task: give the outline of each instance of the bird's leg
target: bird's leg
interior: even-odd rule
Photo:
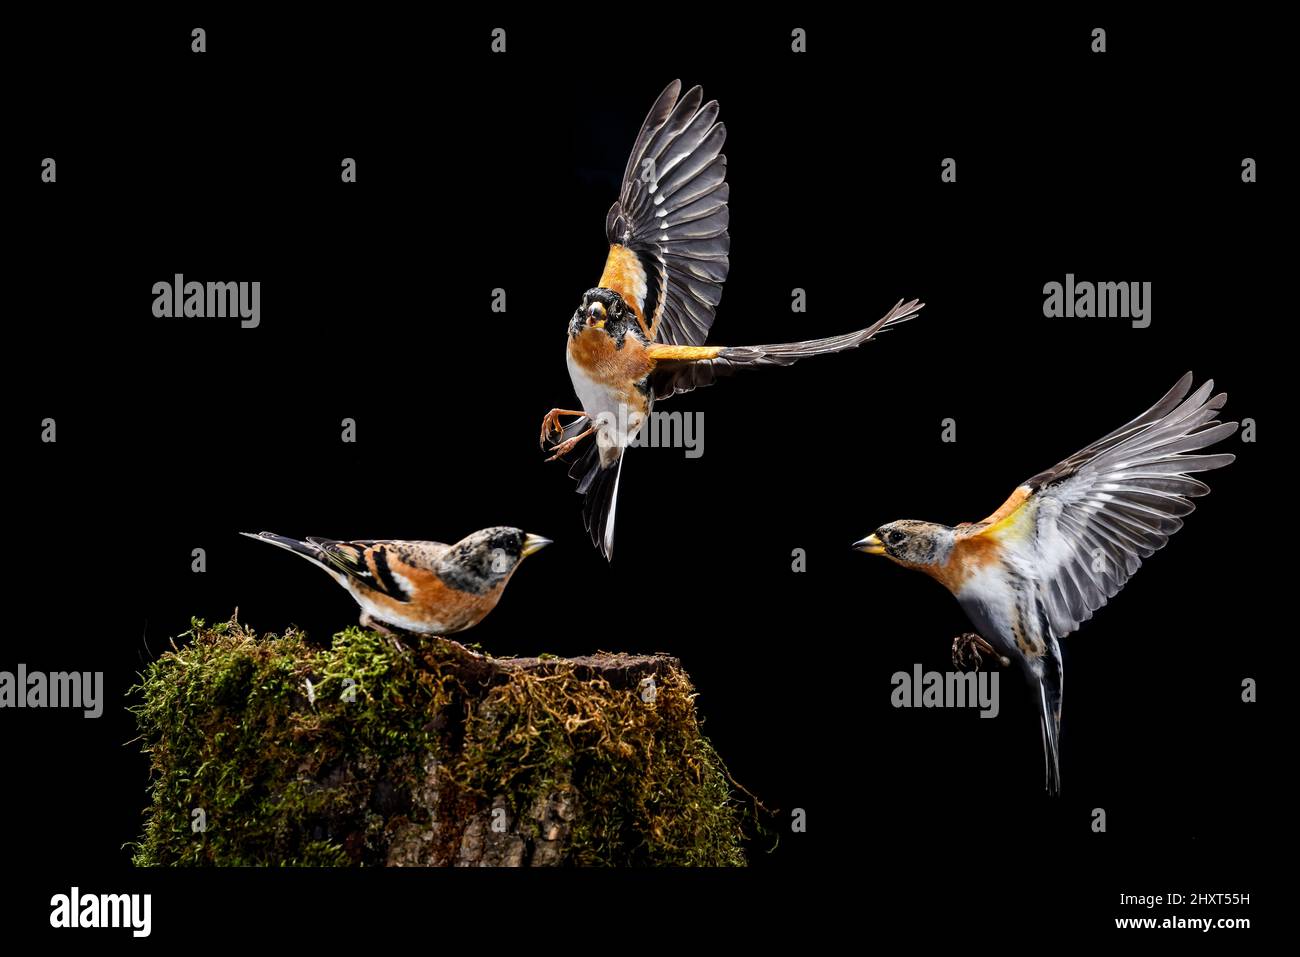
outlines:
[[[990,644],[979,635],[973,632],[960,635],[953,640],[952,649],[952,663],[959,670],[980,670],[982,663],[981,651],[1004,667],[1009,666],[1010,660],[996,651]]]
[[[539,445],[543,448],[552,433],[563,433],[563,428],[559,422],[560,416],[570,416],[585,417],[586,413],[582,411],[567,410],[558,408],[553,408],[543,417]]]
[[[363,628],[367,628],[389,637],[396,650],[402,653],[409,651],[401,642],[396,632],[375,620],[368,614],[363,614],[360,619],[360,623]]]
[[[554,446],[550,450],[553,454],[544,461],[555,461],[572,450],[580,440],[594,433],[594,426],[590,426],[581,433]]]

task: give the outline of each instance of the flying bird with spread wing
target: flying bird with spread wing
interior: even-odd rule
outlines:
[[[293,552],[325,571],[350,593],[361,609],[360,625],[389,634],[399,631],[417,634],[444,636],[474,627],[497,605],[505,587],[523,559],[550,544],[551,540],[510,527],[493,527],[474,532],[453,545],[428,541],[383,540],[345,541],[311,537],[303,541],[267,532],[241,534]]]
[[[541,445],[556,437],[548,462],[569,454],[585,439],[591,439],[569,470],[584,498],[584,521],[594,543],[607,559],[612,557],[618,489],[624,455],[651,415],[655,402],[712,383],[716,377],[744,368],[789,365],[801,358],[849,350],[918,313],[922,303],[901,301],[868,328],[834,337],[790,343],[734,347],[705,345],[729,266],[729,185],[725,182],[726,158],[721,152],[725,136],[716,100],[705,103],[699,86],[682,95],[680,80],[664,89],[644,122],[628,159],[619,196],[606,216],[607,260],[597,286],[587,291],[568,324],[567,365],[581,410],[554,408],[542,420]],[[561,427],[562,416],[576,419]]]
[[[1213,379],[1191,393],[1193,378],[1189,372],[1149,411],[1017,487],[1003,505],[982,521],[950,527],[925,521],[895,520],[854,544],[856,549],[926,573],[950,589],[979,633],[960,636],[953,644],[953,664],[979,667],[981,650],[1006,667],[1014,659],[1037,694],[1046,766],[1046,788],[1052,795],[1060,792],[1059,740],[1064,670],[1058,641],[1078,628],[1122,588],[1146,558],[1165,545],[1195,506],[1191,499],[1207,494],[1211,489],[1190,474],[1221,468],[1234,461],[1234,454],[1201,452],[1236,432],[1239,423],[1216,421],[1227,394],[1213,395]]]

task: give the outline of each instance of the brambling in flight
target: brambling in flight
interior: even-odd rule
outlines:
[[[952,592],[979,633],[954,642],[954,664],[961,665],[972,644],[1006,665],[1015,660],[1037,692],[1049,794],[1060,793],[1059,740],[1063,678],[1059,639],[1073,632],[1119,591],[1147,557],[1162,547],[1195,507],[1191,499],[1209,493],[1209,486],[1189,475],[1224,467],[1236,458],[1230,453],[1205,454],[1200,451],[1235,433],[1239,423],[1216,421],[1227,394],[1213,395],[1212,379],[1190,394],[1193,378],[1188,372],[1152,409],[1019,486],[995,512],[980,522],[951,526],[908,520],[886,523],[853,547],[930,575]]]
[[[542,420],[541,443],[558,436],[548,462],[564,456],[585,439],[593,438],[569,469],[584,499],[584,521],[594,543],[608,560],[612,555],[618,486],[624,454],[649,417],[655,402],[705,385],[739,368],[789,365],[803,357],[838,352],[858,346],[883,330],[914,316],[923,305],[917,301],[901,302],[868,328],[836,337],[782,344],[736,347],[704,346],[729,268],[728,197],[725,156],[721,154],[725,134],[716,100],[705,103],[698,85],[681,97],[679,80],[664,89],[644,122],[628,160],[619,197],[606,216],[606,237],[611,246],[599,284],[585,293],[568,326],[567,364],[582,409],[552,409]],[[561,428],[562,416],[577,418]]]
[[[443,636],[475,626],[496,606],[505,587],[522,560],[551,543],[548,539],[508,527],[494,527],[477,531],[452,546],[438,542],[389,540],[347,541],[313,538],[301,541],[267,532],[240,534],[284,548],[322,568],[350,593],[361,609],[360,625],[390,634],[394,629],[410,633]]]

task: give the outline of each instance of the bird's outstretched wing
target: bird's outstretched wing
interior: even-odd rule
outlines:
[[[1022,484],[996,512],[970,530],[971,535],[995,536],[1036,583],[1036,602],[1054,637],[1069,635],[1120,590],[1145,559],[1164,546],[1195,506],[1191,499],[1207,494],[1210,487],[1189,475],[1229,465],[1236,457],[1229,453],[1205,454],[1199,452],[1236,432],[1238,422],[1221,423],[1215,417],[1226,401],[1226,394],[1213,395],[1213,379],[1191,393],[1193,379],[1190,371],[1147,412]]]
[[[769,366],[788,366],[804,357],[838,352],[857,347],[879,333],[914,317],[924,305],[917,300],[905,303],[900,300],[887,314],[867,328],[834,337],[790,343],[738,347],[650,345],[646,352],[657,361],[652,380],[655,397],[659,399],[712,384],[719,375],[731,374],[739,369]]]
[[[672,344],[701,344],[707,336],[729,267],[728,202],[729,186],[725,183],[726,159],[721,153],[726,129],[718,120],[718,102],[703,103],[701,87],[695,87],[679,98],[681,83],[675,79],[659,96],[647,117],[630,154],[618,200],[609,208],[605,230],[611,246],[599,286],[617,291],[637,315],[647,339]]]

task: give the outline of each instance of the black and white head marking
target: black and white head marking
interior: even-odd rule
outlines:
[[[526,534],[520,529],[508,527],[492,527],[476,532],[450,547],[438,563],[435,572],[442,581],[450,587],[477,595],[485,594],[503,583],[515,569],[522,558]]]
[[[885,550],[886,555],[900,562],[917,565],[941,565],[949,558],[954,542],[953,529],[932,523],[913,520],[900,520],[881,526],[875,533]]]
[[[570,337],[575,338],[587,327],[601,328],[615,343],[616,348],[621,349],[629,329],[639,329],[635,315],[620,294],[610,289],[597,287],[585,291],[581,304],[571,319],[569,330]]]

